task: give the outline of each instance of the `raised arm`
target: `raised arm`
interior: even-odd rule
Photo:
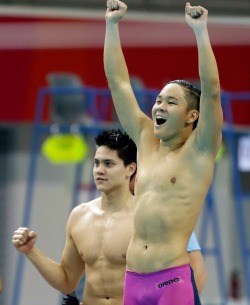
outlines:
[[[189,26],[193,29],[196,39],[198,50],[199,71],[201,87],[200,111],[199,120],[196,132],[197,132],[197,139],[196,143],[199,150],[210,153],[215,157],[220,146],[221,140],[221,132],[223,124],[223,117],[220,98],[220,86],[219,75],[216,60],[211,45],[208,33],[207,24],[208,11],[204,8],[200,6],[196,6],[192,7],[189,2],[186,5],[186,20]]]
[[[68,229],[66,242],[61,262],[58,263],[45,256],[35,245],[37,237],[37,233],[26,228],[21,227],[15,231],[12,239],[12,243],[18,251],[26,255],[26,256],[39,272],[43,277],[51,286],[65,294],[70,293],[75,289],[83,273],[84,269],[84,265],[74,244],[70,237]]]
[[[131,86],[128,70],[122,50],[121,45],[119,31],[119,23],[125,14],[127,9],[126,4],[120,1],[109,0],[107,1],[106,22],[106,31],[104,49],[104,66],[105,72],[111,92],[116,111],[120,121],[123,127],[133,140],[137,143],[145,120],[149,120],[142,112],[139,107]]]

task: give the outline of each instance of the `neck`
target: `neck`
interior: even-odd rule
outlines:
[[[192,133],[192,129],[190,128],[185,128],[182,133],[165,139],[161,139],[160,142],[160,147],[164,147],[165,150],[166,148],[170,151],[173,151],[178,149],[183,146]]]
[[[102,193],[101,197],[101,201],[102,209],[109,212],[115,212],[120,210],[131,205],[133,202],[134,197],[129,190],[128,185],[126,189],[127,190],[114,190],[108,193]]]

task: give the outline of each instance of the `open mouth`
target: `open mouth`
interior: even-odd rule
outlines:
[[[158,115],[156,117],[156,123],[157,125],[161,125],[165,123],[166,121],[166,119]]]

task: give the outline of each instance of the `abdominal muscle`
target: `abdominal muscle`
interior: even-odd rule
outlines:
[[[184,265],[189,263],[188,255],[186,250],[182,251],[172,251],[170,244],[166,245],[161,243],[152,243],[133,237],[129,246],[127,256],[127,268],[128,270],[140,273],[146,273],[155,272],[178,266]]]
[[[91,267],[87,267],[85,275],[86,275],[86,280],[84,289],[83,300],[83,305],[102,305],[106,304],[115,305],[122,305],[123,293],[124,271],[125,265],[121,265],[119,266],[111,266],[111,268],[100,268],[100,266],[96,267],[97,266]]]
[[[187,203],[185,199],[174,197],[174,199],[166,198],[157,202],[155,197],[152,193],[142,197],[138,196],[138,201],[134,225],[134,231],[127,253],[127,269],[133,271],[140,273],[147,273],[167,269],[172,267],[179,266],[189,263],[189,258],[187,252],[187,245],[192,231],[195,225],[200,209],[192,204]]]

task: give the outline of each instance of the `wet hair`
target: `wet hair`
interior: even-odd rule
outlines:
[[[118,157],[122,160],[123,160],[125,166],[126,166],[132,163],[136,163],[137,153],[137,148],[135,144],[131,138],[124,132],[123,132],[119,129],[114,129],[110,130],[105,130],[95,137],[95,140],[97,147],[101,146],[105,146],[117,152]]]
[[[187,101],[187,111],[195,109],[196,110],[199,112],[200,106],[200,102],[201,90],[192,84],[184,80],[174,80],[169,82],[166,84],[170,84],[172,83],[180,85],[184,90],[184,95]],[[193,129],[195,129],[197,125],[199,117],[198,117],[196,121],[193,122]]]

